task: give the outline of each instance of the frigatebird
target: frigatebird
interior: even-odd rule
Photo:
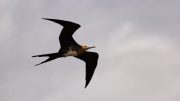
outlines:
[[[63,57],[72,56],[79,59],[84,61],[86,64],[86,81],[85,88],[86,88],[91,80],[92,77],[94,73],[95,69],[97,65],[98,57],[99,57],[98,53],[94,52],[91,52],[87,51],[88,49],[95,48],[95,46],[89,47],[85,45],[80,45],[74,40],[72,36],[75,31],[79,28],[80,28],[80,25],[76,23],[68,21],[55,19],[43,18],[42,19],[48,20],[54,22],[63,26],[63,28],[60,34],[59,39],[60,45],[61,47],[57,53],[54,53],[46,54],[31,56],[34,57],[48,57],[48,59],[40,63],[35,65],[36,66],[37,66],[44,63],[51,61],[55,59]]]

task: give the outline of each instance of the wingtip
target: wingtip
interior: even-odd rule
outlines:
[[[87,87],[87,85],[85,85],[84,89],[88,88]]]
[[[42,19],[54,22],[60,24],[59,21],[61,20],[56,19],[46,18],[42,18]]]
[[[87,83],[87,80],[84,88],[88,88],[87,87],[89,83],[89,80]]]
[[[36,66],[41,65],[39,64],[35,64],[37,65],[33,65]]]
[[[35,58],[33,57],[40,57],[37,55],[31,57]]]
[[[42,18],[40,19],[49,20],[49,18],[48,18]]]

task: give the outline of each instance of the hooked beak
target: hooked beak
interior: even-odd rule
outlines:
[[[92,47],[88,47],[88,49],[95,48],[97,47],[93,46]]]

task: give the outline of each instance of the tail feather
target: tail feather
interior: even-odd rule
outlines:
[[[39,55],[31,56],[34,57],[50,57],[44,61],[40,63],[35,65],[36,66],[40,65],[47,62],[51,61],[59,57],[62,57],[58,55],[60,54],[56,53],[50,53],[52,54],[47,54]]]
[[[53,55],[57,55],[57,53],[51,53],[49,54],[45,54],[32,56],[33,57],[47,57],[51,55],[52,56]]]
[[[49,61],[56,59],[57,58],[49,58],[44,61],[40,63],[35,65],[36,66],[40,65]]]

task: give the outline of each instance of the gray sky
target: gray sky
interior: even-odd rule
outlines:
[[[0,3],[0,59],[0,101],[180,101],[180,61],[179,63],[180,57],[180,32],[179,28],[180,24],[180,1],[178,0],[25,0],[1,0]],[[43,20],[40,18],[53,18],[72,21],[78,23],[82,26],[74,35],[75,40],[81,44],[94,45],[98,48],[91,50],[96,51],[100,54],[98,66],[92,79],[87,89],[84,89],[85,81],[85,64],[81,61],[72,57],[62,59],[58,59],[34,68],[34,65],[46,59],[44,58],[31,58],[32,55],[55,52],[60,48],[58,38],[60,32],[62,27],[52,22]]]

